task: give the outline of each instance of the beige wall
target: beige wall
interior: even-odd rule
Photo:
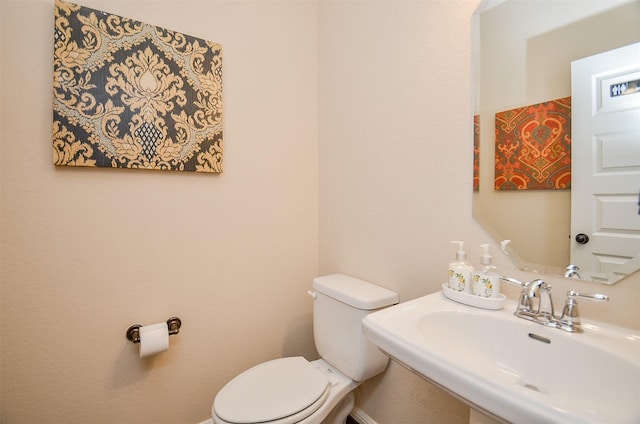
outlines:
[[[235,374],[258,362],[284,355],[315,356],[311,330],[311,300],[306,292],[318,270],[318,127],[317,6],[311,2],[179,2],[83,0],[83,5],[124,15],[224,44],[225,172],[220,176],[104,169],[54,168],[51,159],[53,0],[2,1],[2,50],[2,176],[2,400],[0,421],[4,423],[198,423],[208,418],[215,393]],[[137,347],[124,338],[130,324],[159,322],[177,314],[184,322],[180,334],[171,338],[170,351],[146,360],[139,359]]]
[[[401,302],[436,290],[446,276],[447,264],[456,252],[449,239],[477,240],[477,231],[471,220],[470,36],[470,18],[476,3],[471,1],[382,2],[324,2],[321,11],[320,75],[321,79],[320,117],[320,273],[340,271],[398,291]],[[358,406],[380,424],[429,422],[446,423],[468,423],[468,408],[450,396],[393,362],[384,375],[373,379],[356,390]]]
[[[449,240],[467,239],[471,260],[477,262],[480,244],[489,237],[471,218],[472,144],[471,107],[471,16],[477,1],[442,1],[416,2],[322,2],[320,25],[320,272],[342,272],[377,283],[398,292],[402,301],[437,291],[446,277],[446,269],[455,251]],[[430,422],[445,423],[466,423],[466,411],[453,399],[393,362],[384,375],[371,380],[357,390],[357,402],[363,410],[381,424]],[[552,279],[558,302],[569,288],[591,292],[597,290],[610,294],[612,299],[608,304],[580,304],[583,316],[640,327],[640,273],[630,279],[613,287],[603,287],[556,278]],[[495,262],[502,273],[528,280],[534,276],[516,270],[493,244]],[[507,286],[504,290],[515,299],[517,291]]]
[[[1,91],[2,285],[2,398],[0,422],[7,423],[196,423],[208,418],[213,395],[230,377],[254,363],[284,354],[315,358],[311,330],[311,302],[305,293],[313,275],[342,271],[398,291],[402,302],[438,290],[453,252],[449,239],[466,238],[472,249],[488,237],[471,219],[471,114],[470,19],[476,0],[407,2],[147,1],[86,0],[82,3],[219,42],[224,45],[225,174],[217,176],[111,170],[56,169],[50,163],[52,0],[2,1],[0,35],[2,43]],[[449,396],[393,363],[387,372],[358,389],[358,405],[381,424],[401,422],[464,423],[468,411]],[[178,314],[185,323],[168,352],[143,361],[123,334],[133,322],[150,323]],[[640,328],[639,275],[616,286],[598,289],[613,296],[608,305],[583,305],[583,315]],[[495,262],[506,274],[529,279],[499,255]],[[556,289],[595,290],[596,286],[555,280]]]

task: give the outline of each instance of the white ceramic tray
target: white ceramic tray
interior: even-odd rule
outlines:
[[[475,307],[486,309],[492,309],[497,310],[502,308],[506,298],[504,294],[500,293],[498,298],[486,298],[463,292],[460,292],[450,289],[446,283],[442,284],[443,293],[446,297],[454,301]]]

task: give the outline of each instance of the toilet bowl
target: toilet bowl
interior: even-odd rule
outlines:
[[[322,359],[310,362],[300,356],[277,359],[260,364],[244,372],[228,383],[217,395],[212,410],[212,414],[215,423],[224,424],[255,423],[284,424],[318,424],[322,422],[330,422],[343,423],[353,406],[353,396],[347,397],[359,384],[346,376]],[[334,411],[338,421],[328,421],[327,417],[341,401],[345,404],[344,414]]]
[[[340,274],[314,278],[312,296],[314,300],[314,339],[321,358],[311,362],[302,357],[279,358],[256,365],[231,380],[216,395],[212,408],[212,416],[215,424],[249,424],[253,423],[276,424],[343,424],[354,405],[353,390],[365,380],[384,371],[389,358],[365,338],[361,330],[361,320],[368,314],[398,302],[397,294],[381,287]]]

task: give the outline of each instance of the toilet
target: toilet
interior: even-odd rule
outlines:
[[[245,371],[226,384],[216,395],[212,408],[212,416],[215,424],[247,424],[254,423],[277,424],[344,424],[354,405],[353,390],[364,381],[383,372],[390,359],[366,338],[361,330],[361,321],[368,314],[398,303],[397,293],[364,281],[341,274],[334,274],[313,279],[313,290],[308,293],[314,298],[313,315],[314,339],[320,359],[311,362],[302,357],[287,357],[264,362]]]

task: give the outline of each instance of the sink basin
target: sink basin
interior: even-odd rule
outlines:
[[[577,334],[546,327],[513,316],[517,303],[507,300],[502,310],[487,310],[461,304],[448,299],[440,291],[369,315],[363,321],[364,332],[369,339],[391,357],[490,416],[510,422],[523,423],[640,423],[640,332],[581,319],[585,333]]]

